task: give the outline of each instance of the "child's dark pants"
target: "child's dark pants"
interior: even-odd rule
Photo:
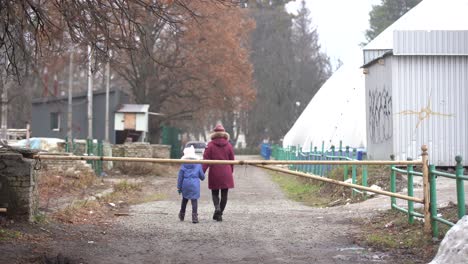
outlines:
[[[192,209],[192,214],[197,214],[198,204],[198,200],[196,199],[191,199]],[[182,201],[180,213],[185,213],[187,204],[189,200],[185,198],[183,198]]]

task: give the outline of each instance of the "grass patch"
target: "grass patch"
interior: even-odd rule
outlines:
[[[6,229],[0,228],[0,241],[5,241],[14,240],[19,238],[22,236],[21,232],[12,230],[8,230]]]
[[[370,247],[374,248],[380,251],[389,252],[395,255],[401,255],[403,263],[428,263],[436,255],[439,243],[432,240],[431,235],[423,233],[423,222],[415,219],[414,225],[408,223],[407,215],[395,210],[388,210],[372,217],[368,219],[356,219],[355,223],[361,226],[363,232],[355,238],[355,242],[361,246]]]
[[[122,192],[127,193],[131,192],[140,191],[142,190],[142,183],[138,183],[130,182],[126,180],[124,180],[117,183],[113,185],[114,192]]]
[[[308,197],[309,201],[313,196],[312,200],[318,200],[318,202],[305,203],[309,205],[330,206],[342,205],[348,203],[359,202],[369,198],[356,191],[354,195],[351,188],[315,180],[309,179],[304,177],[281,174],[288,178],[295,178],[294,182],[298,184],[284,184],[280,185],[291,198],[303,202],[301,196]],[[390,166],[368,166],[368,175],[367,186],[377,185],[384,190],[389,190],[390,182]],[[334,168],[328,173],[327,178],[339,181],[345,181],[345,166],[334,166]],[[362,166],[358,166],[356,169],[356,184],[361,185],[365,185],[362,181]],[[397,177],[397,192],[406,186],[406,180],[401,177]],[[347,180],[348,179],[352,178],[352,166],[348,166]],[[298,195],[294,195],[297,191]],[[308,183],[312,186],[307,186]],[[279,179],[277,182],[280,183]]]
[[[321,197],[319,191],[321,186],[312,180],[304,178],[277,172],[269,172],[272,177],[273,181],[277,183],[290,199],[300,202],[310,206],[315,206],[320,207],[324,206],[330,202],[328,199]]]
[[[32,221],[37,224],[42,224],[47,222],[47,216],[43,213],[38,213],[34,215],[33,216],[33,217]]]
[[[367,244],[378,248],[395,248],[399,245],[398,244],[390,235],[384,234],[370,234],[366,237]]]
[[[114,203],[120,201],[124,201],[127,203],[132,204],[141,203],[142,197],[143,183],[139,182],[130,182],[126,180],[123,180],[113,185],[113,192],[107,194],[103,196],[98,200],[101,202],[108,203],[112,202]]]
[[[116,162],[116,168],[118,168],[121,172],[122,173],[128,175],[138,175],[142,176],[146,175],[150,175],[154,174],[154,168],[152,163],[148,163],[130,162]]]
[[[53,216],[56,219],[62,222],[69,223],[84,223],[93,222],[97,219],[103,218],[106,212],[104,209],[103,211],[101,205],[98,201],[92,200],[79,200],[73,202],[68,206],[63,209],[56,212]]]
[[[49,201],[61,197],[75,193],[83,191],[85,189],[94,185],[96,181],[96,177],[94,173],[88,172],[83,171],[75,174],[72,170],[62,171],[51,171],[45,170],[40,172],[38,178],[38,190],[40,199],[40,203],[46,207],[49,205]]]

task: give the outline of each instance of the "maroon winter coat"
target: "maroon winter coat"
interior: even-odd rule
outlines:
[[[207,147],[204,152],[203,158],[206,160],[234,160],[234,154],[233,149],[231,145],[228,140],[230,135],[225,132],[216,132],[210,136],[212,140],[208,143]],[[203,171],[205,172],[209,167],[208,182],[208,188],[213,190],[220,189],[227,189],[234,188],[234,182],[233,175],[234,165],[216,164],[203,164]]]

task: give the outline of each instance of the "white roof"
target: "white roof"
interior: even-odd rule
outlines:
[[[365,98],[365,93],[364,76],[360,67],[360,59],[354,59],[351,64],[346,64],[339,68],[323,85],[307,106],[283,140],[283,147],[292,146],[300,146],[306,151],[310,150],[311,145],[320,149],[323,141],[325,142],[325,148],[328,149],[333,145],[338,147],[341,139],[343,146],[358,147],[366,147]],[[362,52],[355,52],[358,55]]]
[[[117,111],[117,112],[124,113],[147,113],[149,109],[149,105],[147,104],[123,104]]]
[[[398,30],[468,30],[468,19],[466,18],[468,13],[468,0],[424,0],[409,11],[380,34],[377,37],[364,47],[364,50],[378,50],[393,49],[393,31]]]

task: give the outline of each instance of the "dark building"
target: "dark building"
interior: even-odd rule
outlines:
[[[50,97],[33,99],[32,104],[32,117],[31,128],[33,137],[49,137],[65,139],[67,135],[68,110],[68,96],[61,96],[57,97]],[[76,139],[86,139],[88,135],[87,105],[87,92],[83,92],[78,94],[73,95],[72,102],[72,136]],[[105,91],[94,91],[93,96],[93,138],[104,140],[105,134],[105,103],[106,95]],[[115,112],[124,104],[129,103],[129,96],[123,92],[117,89],[112,89],[109,93],[109,139],[110,143],[115,144],[116,135],[114,126]]]

